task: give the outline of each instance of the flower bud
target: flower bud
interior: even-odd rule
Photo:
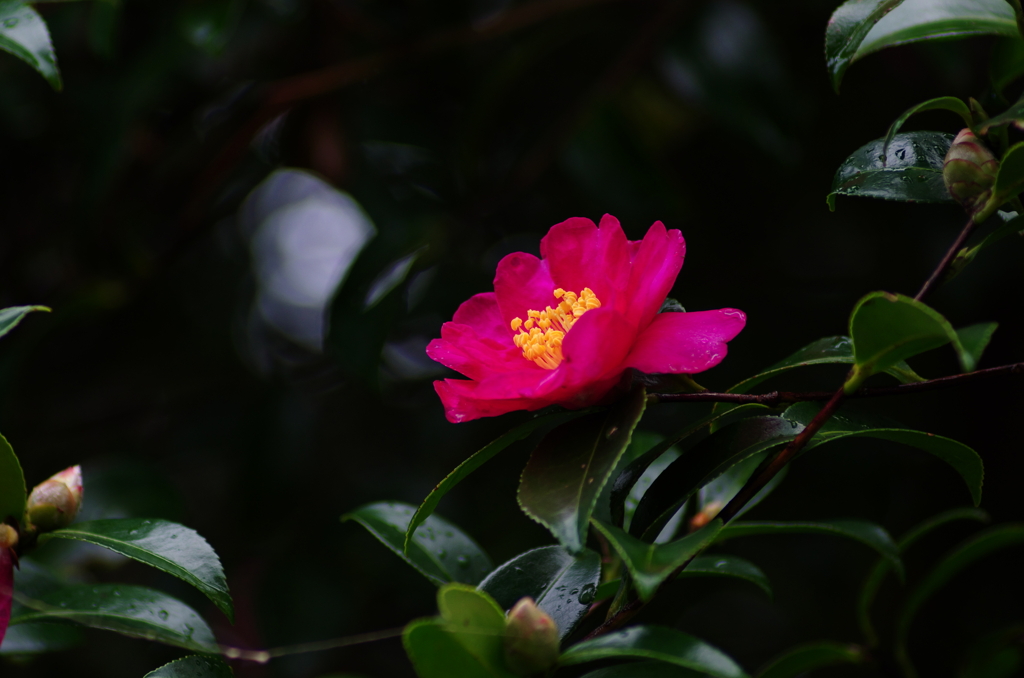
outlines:
[[[81,505],[83,494],[81,467],[76,465],[58,473],[34,488],[28,498],[27,509],[30,522],[41,531],[46,532],[66,527],[73,521]]]
[[[0,524],[0,550],[8,548],[12,548],[16,546],[19,539],[18,533],[12,526],[5,524]]]
[[[946,187],[952,197],[963,206],[968,213],[973,215],[981,210],[989,200],[999,167],[999,162],[974,134],[969,128],[964,128],[955,138],[944,160],[943,176]]]
[[[507,618],[504,645],[507,667],[515,674],[521,676],[531,676],[545,673],[555,665],[559,655],[559,635],[557,626],[553,619],[539,608],[531,597],[523,597],[510,611]]]

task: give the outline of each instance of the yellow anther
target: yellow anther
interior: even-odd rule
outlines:
[[[561,300],[554,309],[550,305],[542,311],[528,310],[525,323],[521,318],[514,318],[511,322],[511,329],[516,333],[513,337],[514,344],[523,351],[523,356],[545,369],[556,369],[563,359],[561,348],[565,335],[575,323],[586,311],[600,307],[601,303],[590,288],[585,288],[579,294],[559,288],[553,291],[553,297]]]

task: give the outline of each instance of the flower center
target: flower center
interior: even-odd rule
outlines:
[[[601,306],[601,302],[590,288],[585,288],[578,294],[559,288],[553,291],[554,298],[561,300],[555,308],[549,306],[543,311],[531,310],[527,312],[528,317],[525,322],[517,316],[511,323],[511,329],[519,332],[513,338],[515,345],[523,350],[523,357],[546,369],[556,369],[563,359],[561,347],[565,336],[579,318],[587,311]]]

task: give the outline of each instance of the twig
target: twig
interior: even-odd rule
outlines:
[[[964,243],[973,231],[976,225],[972,216],[936,268],[917,294],[913,299],[920,301],[936,287],[947,270]]]

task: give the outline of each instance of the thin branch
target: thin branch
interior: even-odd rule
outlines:
[[[773,407],[781,404],[812,401],[827,401],[833,397],[834,393],[823,391],[793,392],[787,391],[773,391],[762,394],[743,394],[708,392],[673,394],[652,394],[648,397],[654,402],[717,402],[739,404],[755,403]],[[957,375],[953,375],[921,382],[903,384],[891,387],[862,389],[847,397],[860,398],[900,395],[948,388],[961,385],[965,383],[1006,374],[1024,374],[1024,362],[1021,362]]]
[[[950,266],[956,255],[973,231],[976,225],[972,216],[936,268],[917,294],[913,299],[920,301],[936,287]]]

